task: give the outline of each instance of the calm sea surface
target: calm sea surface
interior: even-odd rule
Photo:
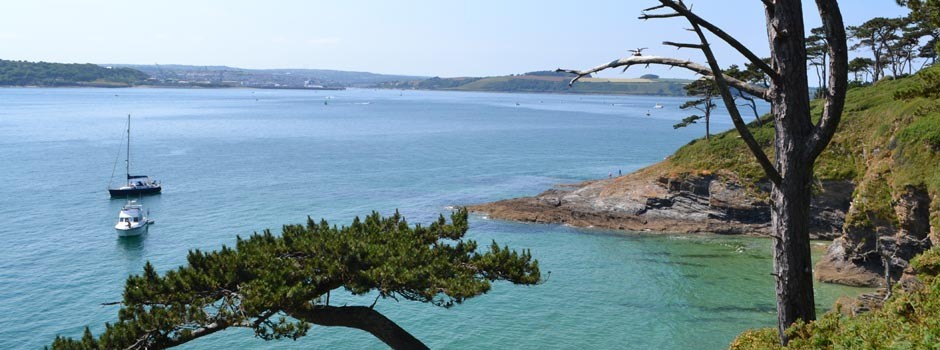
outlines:
[[[429,222],[450,207],[539,193],[551,186],[630,172],[660,160],[704,131],[701,124],[677,131],[670,126],[687,114],[677,108],[682,98],[355,90],[328,91],[108,89],[0,89],[0,324],[0,349],[42,348],[58,334],[79,337],[86,324],[99,334],[105,322],[116,321],[118,307],[100,304],[120,300],[125,279],[150,261],[162,272],[182,265],[189,249],[215,250],[255,231],[306,221],[307,215],[340,224],[375,210],[388,215],[398,208],[412,223]],[[745,328],[774,326],[775,314],[769,240],[743,237],[638,234],[496,221],[474,216],[468,237],[487,244],[491,239],[518,249],[531,249],[547,279],[543,285],[523,287],[498,282],[491,292],[449,309],[408,301],[380,300],[375,307],[435,349],[652,348],[722,348]],[[153,175],[165,183],[163,195],[143,198],[156,222],[148,235],[135,239],[118,239],[112,227],[123,201],[109,199],[106,189],[116,163],[116,179],[123,175],[123,155],[119,156],[126,114],[132,114],[132,173]],[[254,348],[385,348],[366,332],[351,329],[315,327],[302,340],[265,342],[246,330],[232,329],[184,345],[185,349]],[[827,309],[840,294],[857,294],[860,290],[817,284],[817,305]],[[333,295],[334,304],[369,305],[373,298]],[[730,128],[726,115],[718,114],[712,130]]]

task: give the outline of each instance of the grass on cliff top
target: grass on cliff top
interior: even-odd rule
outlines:
[[[897,135],[902,143],[912,145],[922,141],[940,146],[940,113],[935,109],[931,110],[930,106],[937,103],[927,98],[915,98],[908,100],[896,100],[895,94],[924,83],[920,78],[923,72],[911,77],[894,80],[883,80],[872,86],[854,88],[848,91],[845,109],[838,131],[830,144],[817,161],[815,172],[819,180],[857,180],[866,170],[866,158],[895,146],[891,142]],[[763,173],[735,129],[712,136],[708,142],[703,138],[697,139],[682,147],[669,159],[670,167],[676,172],[692,172],[728,170],[754,181],[766,179]],[[764,116],[762,127],[751,121],[749,127],[756,140],[763,146],[766,153],[773,160],[773,148],[774,128],[769,116]],[[823,110],[819,100],[813,102],[812,114],[817,121]],[[924,71],[940,74],[940,66],[929,68]]]
[[[814,322],[794,324],[787,332],[791,340],[786,348],[791,349],[937,349],[940,345],[940,297],[940,248],[935,247],[912,260],[912,266],[919,275],[920,282],[908,292],[896,287],[895,292],[882,308],[855,316],[844,315],[837,310],[830,311]],[[767,328],[747,331],[737,337],[729,347],[734,350],[757,349],[785,349],[778,344],[777,329]]]
[[[931,224],[935,229],[940,228],[940,105],[940,65],[920,71],[913,76],[894,80],[883,80],[871,86],[854,88],[848,91],[844,113],[836,135],[815,164],[815,175],[818,180],[850,180],[858,186],[853,201],[862,207],[857,216],[847,218],[847,224],[868,225],[897,222],[891,201],[898,198],[906,186],[925,186],[931,198]],[[764,174],[736,131],[732,130],[712,136],[711,140],[697,139],[682,147],[661,166],[672,174],[732,172],[748,183],[753,184],[765,180]],[[774,131],[771,119],[765,116],[763,126],[758,126],[754,121],[749,124],[750,130],[772,161]],[[821,101],[814,101],[812,111],[815,121],[822,114]]]

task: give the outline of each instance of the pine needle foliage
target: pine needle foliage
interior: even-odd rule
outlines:
[[[409,225],[399,213],[385,218],[374,212],[363,220],[355,218],[349,226],[332,226],[324,220],[316,222],[308,218],[306,225],[284,225],[279,237],[268,230],[238,239],[233,247],[225,246],[214,252],[190,251],[186,265],[161,275],[151,263],[147,263],[142,274],[131,276],[127,279],[117,323],[107,324],[105,332],[95,339],[88,328],[80,341],[58,336],[52,344],[52,349],[154,349],[170,347],[231,327],[249,327],[261,339],[296,339],[305,335],[312,324],[349,326],[357,328],[363,314],[385,318],[369,307],[329,306],[329,291],[343,289],[355,295],[377,292],[378,297],[411,300],[448,308],[491,290],[491,281],[504,280],[517,284],[532,285],[540,281],[539,261],[533,260],[529,251],[517,252],[493,243],[481,250],[475,241],[463,238],[468,228],[468,212],[463,208],[452,214],[450,224],[442,217],[427,226]],[[342,322],[344,316],[352,316],[351,325]],[[368,296],[366,304],[375,302]]]

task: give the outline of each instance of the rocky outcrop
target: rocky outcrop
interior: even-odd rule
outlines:
[[[818,262],[815,269],[815,276],[820,281],[859,286],[884,286],[886,268],[891,279],[895,281],[902,276],[910,259],[931,247],[930,203],[931,199],[925,186],[906,186],[893,202],[893,218],[877,218],[868,220],[865,225],[846,225],[843,236],[833,241],[823,259]],[[874,214],[865,214],[874,218]]]
[[[591,227],[637,231],[768,235],[770,231],[770,210],[765,189],[746,186],[732,173],[708,173],[659,176],[664,172],[653,167],[622,177],[557,187],[533,197],[525,197],[478,205],[470,206],[471,211],[484,213],[491,218],[542,223],[561,223],[581,227]],[[853,186],[849,181],[824,182],[812,205],[813,214],[812,231],[813,238],[831,239],[840,235]]]

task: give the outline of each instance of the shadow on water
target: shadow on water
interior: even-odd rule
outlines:
[[[134,260],[139,260],[143,255],[145,246],[144,243],[147,235],[146,233],[138,236],[124,237],[116,237],[116,248],[125,259]]]

